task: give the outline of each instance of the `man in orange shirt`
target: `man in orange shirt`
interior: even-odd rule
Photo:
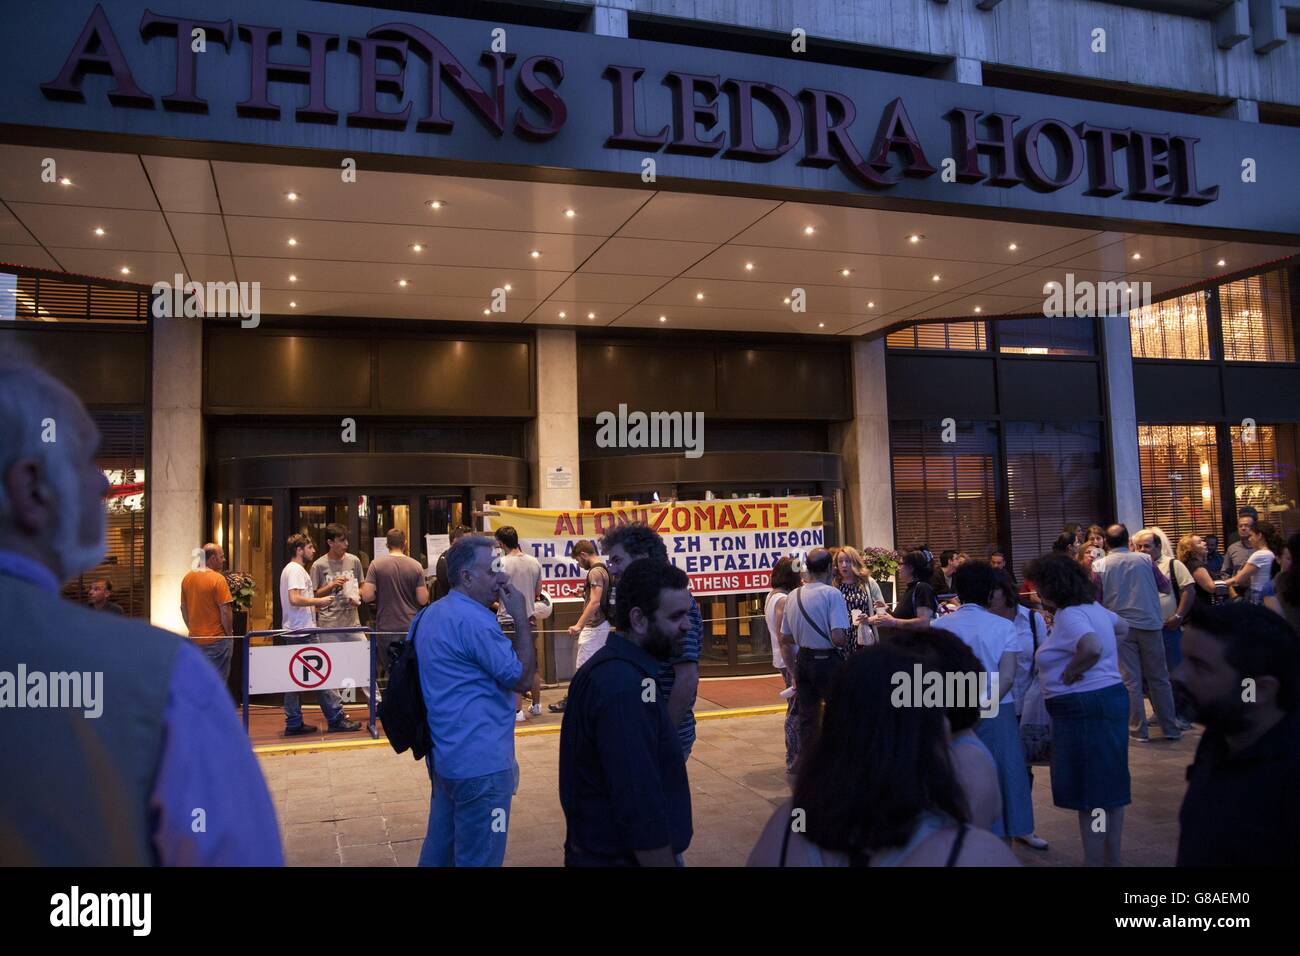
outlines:
[[[193,643],[214,665],[225,682],[229,677],[232,652],[233,616],[232,607],[233,599],[222,571],[225,563],[223,548],[213,543],[208,543],[203,548],[206,568],[188,572],[181,582],[181,613]]]

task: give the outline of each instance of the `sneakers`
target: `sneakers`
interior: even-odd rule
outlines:
[[[1182,739],[1182,733],[1180,731],[1173,734],[1164,733],[1164,739],[1169,742],[1176,742]]]
[[[1016,840],[1035,850],[1044,851],[1048,849],[1049,845],[1047,841],[1041,838],[1035,833],[1031,833],[1027,835],[1014,837]]]
[[[361,725],[359,722],[350,720],[345,717],[338,721],[328,726],[328,732],[332,733],[353,732],[361,729]]]
[[[528,711],[529,716],[542,716],[542,710],[539,703],[533,703]]]
[[[520,708],[516,713],[515,719],[517,723],[525,723],[527,720],[526,714],[524,710]]]
[[[1149,735],[1145,734],[1140,734],[1133,732],[1129,732],[1130,740],[1137,743],[1149,743],[1150,741]]]
[[[294,727],[285,727],[284,736],[288,737],[315,734],[317,727],[312,724],[304,723]]]
[[[564,713],[567,703],[567,696],[558,702],[548,705],[548,709],[553,713]]]
[[[1179,716],[1176,720],[1177,725],[1180,731],[1187,731],[1191,730],[1193,726],[1191,721],[1189,721]]]

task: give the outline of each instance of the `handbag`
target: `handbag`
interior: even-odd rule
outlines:
[[[1022,705],[1019,730],[1027,764],[1045,764],[1050,762],[1052,751],[1052,724],[1043,699],[1040,677],[1036,664],[1036,655],[1039,643],[1035,619],[1037,614],[1031,608],[1029,619],[1034,648],[1034,663],[1032,667],[1030,683],[1026,689]]]

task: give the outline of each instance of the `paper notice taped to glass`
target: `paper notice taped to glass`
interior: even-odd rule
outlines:
[[[572,468],[565,466],[555,466],[547,469],[546,474],[546,488],[551,489],[570,489],[574,487],[574,474]]]

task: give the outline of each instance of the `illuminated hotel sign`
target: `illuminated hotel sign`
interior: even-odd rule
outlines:
[[[851,94],[812,85],[798,87],[748,78],[665,69],[648,78],[644,66],[615,62],[602,68],[608,87],[606,148],[675,153],[765,165],[794,152],[801,167],[837,167],[857,183],[873,190],[889,190],[908,178],[1055,192],[1088,175],[1084,196],[1197,206],[1217,200],[1219,186],[1202,186],[1197,179],[1196,137],[1160,130],[1023,116],[948,103],[940,111],[951,137],[925,143],[902,96],[893,96],[879,112],[863,118],[876,123],[870,140],[854,130],[860,111]],[[477,74],[427,29],[407,22],[383,23],[360,36],[296,30],[296,54],[285,56],[287,31],[275,26],[142,12],[138,35],[154,57],[156,45],[171,46],[176,70],[170,90],[142,88],[102,5],[92,10],[53,78],[39,85],[45,98],[85,103],[84,77],[91,72],[112,76],[106,99],[115,107],[208,114],[202,80],[235,62],[218,54],[214,62],[196,48],[246,46],[248,74],[235,85],[247,94],[232,107],[237,117],[278,120],[291,109],[272,100],[271,83],[293,83],[307,88],[306,103],[291,108],[293,122],[423,134],[451,134],[454,126],[445,109],[444,93],[450,90],[491,134],[544,142],[562,132],[571,111],[562,94],[566,64],[557,56],[485,51],[478,57]],[[659,81],[671,91],[671,109],[650,105],[642,84]],[[331,107],[346,80],[355,109],[343,113]],[[512,112],[507,108],[507,82],[512,77],[521,104]],[[345,69],[329,68],[326,61],[344,54],[352,60]],[[1116,170],[1122,152],[1129,168],[1122,187]],[[407,93],[418,90],[427,108],[417,111]],[[426,65],[418,77],[411,64],[416,58]]]

